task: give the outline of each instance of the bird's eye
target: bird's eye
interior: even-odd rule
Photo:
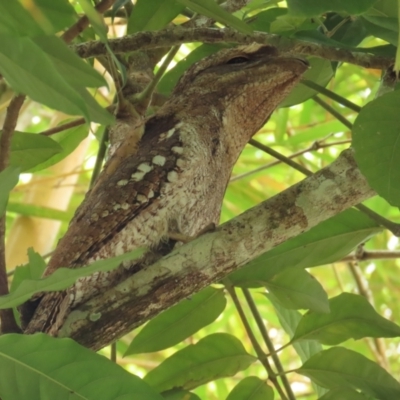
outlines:
[[[246,63],[250,59],[244,56],[239,56],[237,57],[232,58],[226,62],[228,63],[226,64],[235,64]]]

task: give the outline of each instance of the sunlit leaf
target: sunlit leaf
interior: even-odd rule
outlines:
[[[223,290],[208,287],[195,295],[189,299],[182,300],[180,303],[162,313],[151,320],[138,334],[133,340],[126,351],[125,355],[157,351],[175,345],[193,334],[200,329],[214,321],[222,312],[226,305],[226,301]]]
[[[362,109],[354,123],[353,132],[353,146],[355,150],[355,157],[360,170],[367,179],[372,188],[392,205],[396,206],[400,206],[400,188],[398,184],[400,177],[400,114],[397,107],[400,100],[400,91],[396,91],[384,94],[370,102]]]
[[[41,135],[23,132],[14,132],[11,143],[10,165],[20,168],[22,172],[34,167],[46,161],[52,156],[61,152],[62,148],[59,144],[52,139],[48,137]]]
[[[144,380],[159,391],[164,391],[172,388],[179,387],[186,389],[191,389],[212,380],[226,376],[231,376],[240,371],[245,369],[257,359],[255,357],[247,353],[239,340],[231,335],[223,333],[217,333],[207,336],[200,340],[197,344],[188,346],[172,355],[151,371],[145,376]]]
[[[160,29],[164,27],[176,17],[185,7],[184,5],[174,0],[153,0],[150,2],[147,0],[138,0],[128,21],[128,35],[140,31],[152,31]]]
[[[319,313],[325,313],[329,312],[328,296],[321,285],[313,276],[303,269],[291,268],[281,273],[274,276],[265,282],[265,285],[269,291],[274,294],[284,307],[291,309],[309,309]]]
[[[365,395],[354,390],[349,388],[341,389],[343,388],[336,388],[331,390],[323,396],[318,399],[319,400],[370,400],[370,398],[365,396]]]
[[[400,336],[400,327],[392,322],[380,316],[372,307],[365,297],[349,293],[343,293],[329,300],[331,313],[327,314],[316,313],[311,311],[304,315],[300,321],[292,341],[304,339],[313,339],[325,344],[333,345],[338,344],[348,339],[352,338],[356,340],[365,337],[396,337]]]
[[[3,400],[34,400],[55,399],[59,400],[84,399],[109,400],[124,400],[128,398],[138,400],[162,400],[161,396],[139,378],[129,373],[119,366],[100,355],[81,346],[71,339],[56,339],[44,334],[26,335],[8,334],[0,337],[0,367],[2,371],[0,375],[0,395]]]
[[[268,385],[266,381],[254,376],[250,376],[240,381],[233,389],[229,394],[226,400],[274,400],[274,392],[272,388]]]
[[[337,387],[348,388],[356,388],[369,395],[380,400],[392,400],[400,397],[400,384],[385,370],[377,364],[358,353],[341,347],[336,347],[323,351],[313,356],[300,368],[295,371],[308,377],[321,386],[332,389]]]

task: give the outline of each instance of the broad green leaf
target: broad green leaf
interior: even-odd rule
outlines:
[[[326,86],[333,76],[334,72],[333,71],[331,62],[327,60],[320,58],[315,58],[311,57],[306,59],[310,62],[310,68],[303,76],[304,79],[310,80],[324,87]],[[301,103],[315,95],[316,91],[303,85],[298,85],[293,89],[289,95],[280,105],[280,107],[286,107]]]
[[[7,211],[16,213],[22,215],[27,216],[31,216],[56,220],[60,221],[69,222],[72,216],[71,213],[43,206],[39,206],[27,203],[23,203],[9,202],[7,207]]]
[[[344,389],[340,388],[335,388],[326,393],[326,394],[318,399],[319,400],[370,400],[370,398],[365,396],[365,395],[354,390],[349,388]]]
[[[327,314],[316,313],[311,311],[305,314],[299,323],[292,341],[307,339],[312,339],[317,340],[321,343],[331,345],[338,344],[351,338],[355,340],[366,337],[396,337],[400,336],[400,327],[392,322],[380,316],[363,296],[347,293],[343,293],[329,300],[331,312]]]
[[[197,395],[185,390],[173,389],[166,392],[161,393],[164,399],[169,400],[202,400]]]
[[[217,21],[232,28],[236,29],[241,32],[247,34],[251,34],[253,31],[251,27],[236,17],[226,11],[222,8],[213,0],[175,0],[177,1],[185,6],[198,13],[204,15]]]
[[[0,309],[5,308],[9,308],[17,306],[32,297],[35,293],[39,292],[60,291],[74,284],[78,278],[90,275],[95,272],[99,271],[104,272],[109,271],[115,268],[124,261],[138,258],[145,251],[142,249],[138,249],[113,258],[97,261],[86,267],[76,269],[62,268],[58,269],[51,275],[45,278],[34,280],[27,280],[22,282],[14,292],[0,297]]]
[[[81,346],[71,339],[56,339],[44,334],[26,335],[8,334],[0,337],[0,367],[2,371],[0,375],[0,395],[3,400],[43,400],[47,399],[70,400],[74,399],[121,400],[133,399],[138,400],[162,400],[162,397],[144,382],[121,367],[102,356]]]
[[[97,87],[106,86],[107,84],[103,76],[102,76],[90,65],[79,57],[59,38],[55,36],[41,36],[33,39],[33,42],[41,48],[47,55],[54,66],[69,84],[84,87]]]
[[[61,152],[53,156],[43,163],[42,163],[31,169],[29,172],[35,172],[49,167],[57,163],[66,157],[73,152],[84,139],[88,136],[89,128],[87,124],[82,125],[65,130],[52,135],[51,136],[52,139],[59,144],[62,148]]]
[[[400,91],[396,90],[385,94],[377,98],[366,105],[362,109],[354,123],[353,132],[353,146],[355,150],[355,158],[360,169],[363,174],[367,178],[368,182],[373,189],[393,206],[400,206],[400,187],[398,183],[400,179],[400,114],[398,111],[398,104],[400,101]]]
[[[305,268],[322,265],[336,261],[348,254],[354,248],[381,230],[375,223],[363,214],[355,210],[348,210],[321,223],[307,232],[289,240],[255,259],[240,270],[228,275],[233,285],[257,286],[257,282],[262,282],[285,269],[294,267]]]
[[[62,148],[59,144],[49,137],[37,134],[22,132],[14,132],[11,143],[10,166],[19,167],[22,172],[34,167],[46,161],[52,156],[61,152]]]
[[[126,351],[125,355],[158,351],[172,346],[180,342],[215,320],[222,312],[226,305],[226,301],[223,290],[208,287],[195,295],[189,299],[184,299],[178,304],[162,313],[151,320],[138,334],[133,340]]]
[[[87,117],[87,110],[84,102],[80,95],[66,82],[63,76],[59,73],[49,57],[42,49],[29,38],[18,38],[4,35],[0,35],[0,71],[8,81],[15,91],[26,94],[34,100],[71,115],[82,114]]]
[[[315,355],[311,358],[300,368],[295,371],[301,374],[307,376],[316,383],[324,387],[331,389],[339,387],[344,388],[359,389],[364,393],[370,395],[379,400],[392,400],[400,398],[400,384],[385,370],[376,363],[353,351],[339,347],[335,347],[328,350],[323,351]]]
[[[270,28],[271,24],[279,17],[283,15],[287,14],[287,8],[276,7],[270,8],[266,10],[256,14],[253,19],[248,24],[256,31],[270,32]]]
[[[20,170],[19,168],[11,166],[0,172],[0,217],[3,215],[6,209],[9,196],[9,192],[13,189],[16,184],[18,183]]]
[[[163,28],[177,16],[186,7],[175,0],[153,0],[150,2],[147,0],[138,0],[128,21],[127,33],[130,34],[141,31],[154,31]]]
[[[291,268],[272,277],[264,283],[269,292],[273,293],[283,306],[289,309],[308,309],[318,313],[325,313],[329,312],[328,296],[321,285],[313,276],[303,269],[295,268]]]
[[[43,258],[30,247],[28,250],[28,257],[29,261],[27,265],[18,266],[15,270],[12,282],[11,281],[10,292],[15,291],[22,281],[28,279],[40,279],[45,269],[46,264]]]
[[[282,327],[288,335],[292,338],[299,322],[303,316],[297,311],[293,310],[289,310],[281,306],[280,302],[276,298],[272,293],[267,293],[266,296],[272,304],[277,314],[280,323]],[[296,352],[300,357],[303,363],[309,359],[312,355],[319,353],[322,349],[321,344],[313,340],[306,340],[293,343],[293,346]],[[321,397],[327,390],[314,383],[312,384],[316,392]]]
[[[55,33],[72,25],[77,21],[77,15],[68,0],[34,0],[29,2],[30,8],[27,10],[40,26],[44,22],[52,27],[50,32]]]
[[[387,23],[390,18],[381,18],[377,17],[373,18],[368,18],[365,16],[361,16],[360,21],[363,25],[369,34],[378,38],[382,39],[395,46],[397,46],[397,42],[398,36],[397,30],[393,30],[391,25],[388,27],[382,26],[381,20],[386,20]]]
[[[332,11],[340,13],[346,13],[351,15],[356,14],[360,14],[368,10],[376,1],[376,0],[323,0],[287,0],[288,7],[291,13],[297,15],[310,16],[308,17],[317,16]]]
[[[231,335],[223,333],[218,333],[207,336],[200,340],[197,344],[188,346],[172,355],[145,376],[144,381],[160,392],[173,388],[191,389],[216,379],[236,374],[237,372],[245,369],[257,359],[253,356],[248,354],[239,340]]]
[[[227,400],[274,400],[274,392],[272,388],[268,385],[266,381],[254,376],[250,376],[242,380],[235,386],[226,399]]]
[[[0,1],[0,35],[11,35],[15,37],[22,36],[33,36],[42,35],[45,33],[41,26],[37,24],[33,17],[22,5],[19,1]]]

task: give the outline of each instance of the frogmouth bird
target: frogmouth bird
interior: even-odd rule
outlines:
[[[247,142],[265,123],[273,111],[299,81],[308,67],[307,62],[298,58],[279,54],[275,48],[267,45],[252,44],[223,50],[194,64],[180,79],[167,102],[152,116],[145,121],[142,137],[135,153],[118,158],[115,153],[110,161],[114,166],[111,173],[107,173],[107,167],[76,212],[65,235],[60,241],[45,271],[46,276],[61,267],[78,268],[97,260],[116,256],[139,247],[147,247],[152,254],[162,254],[171,249],[176,234],[194,238],[209,223],[218,224],[223,197],[234,165]],[[80,279],[66,291],[41,294],[31,301],[31,310],[24,319],[29,322],[24,332],[31,333],[39,331],[56,335],[71,309],[108,287],[114,285],[135,268],[123,265],[116,271],[109,273],[99,273]]]

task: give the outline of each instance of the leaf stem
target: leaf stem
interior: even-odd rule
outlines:
[[[25,96],[20,94],[13,97],[8,107],[0,139],[0,172],[4,170],[9,163],[11,138],[15,130],[20,110],[25,100]],[[9,293],[7,275],[5,256],[5,244],[6,222],[5,214],[0,217],[0,295],[5,295]],[[3,333],[20,332],[20,330],[14,316],[12,309],[0,310],[1,332]]]
[[[230,295],[232,299],[249,338],[256,353],[259,360],[266,370],[268,375],[268,379],[271,381],[281,397],[282,400],[288,400],[288,399],[281,386],[277,379],[277,375],[272,369],[269,363],[267,355],[263,351],[256,338],[252,330],[242,307],[236,293],[234,286],[230,283],[228,279],[223,280],[226,289]]]
[[[348,108],[358,113],[359,112],[361,111],[361,107],[343,97],[328,89],[312,81],[304,79],[300,83],[310,88],[315,90],[331,99]]]
[[[246,299],[248,305],[252,313],[262,336],[270,354],[274,362],[276,368],[284,386],[289,399],[292,400],[296,400],[296,399],[286,375],[276,351],[272,342],[270,339],[260,314],[250,292],[248,288],[242,288],[242,291]]]

